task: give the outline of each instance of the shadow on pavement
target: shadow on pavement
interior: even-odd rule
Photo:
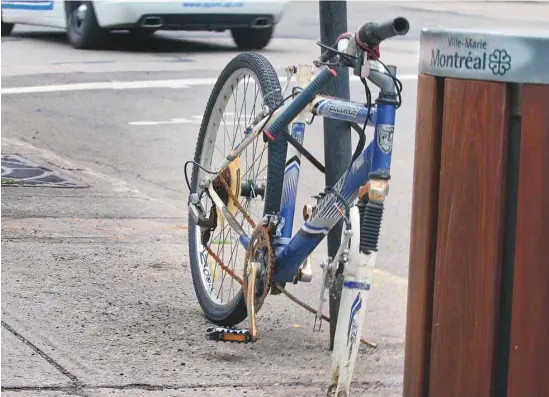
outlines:
[[[108,37],[107,42],[96,50],[106,51],[148,53],[194,52],[238,52],[239,50],[236,46],[232,45],[214,44],[203,39],[199,40],[193,38],[192,40],[182,39],[178,37],[167,37],[158,32],[147,38],[136,38],[126,32],[112,32]],[[29,31],[25,32],[15,32],[9,37],[3,37],[1,41],[16,41],[20,39],[31,39],[53,43],[57,43],[66,46],[70,46],[65,32],[61,31]],[[222,35],[218,35],[220,40],[226,38]],[[211,37],[215,40],[215,36]]]

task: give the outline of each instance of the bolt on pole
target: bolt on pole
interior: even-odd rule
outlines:
[[[323,120],[324,134],[325,164],[326,170],[325,179],[327,186],[333,186],[349,166],[351,159],[351,132],[348,123],[336,120],[325,119]],[[319,1],[320,31],[321,43],[328,45],[333,45],[338,36],[342,33],[347,32],[347,1]],[[330,350],[333,349],[335,329],[343,281],[341,276],[330,289],[329,297],[330,307],[330,318],[334,320],[330,322]],[[349,76],[348,68],[342,68],[337,71],[337,77],[327,88],[327,94],[344,99],[350,99]],[[342,221],[329,232],[327,240],[329,256],[334,257],[341,242]]]

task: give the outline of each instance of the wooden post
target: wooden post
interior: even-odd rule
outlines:
[[[415,155],[404,380],[404,397],[459,397],[466,396],[499,397],[548,397],[549,391],[549,37],[516,36],[495,33],[424,29],[421,34]]]

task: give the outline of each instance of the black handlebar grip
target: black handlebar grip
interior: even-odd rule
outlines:
[[[276,139],[280,133],[284,130],[315,97],[330,81],[336,77],[336,72],[328,67],[325,67],[318,73],[313,81],[297,95],[293,101],[272,123],[269,127],[264,130],[266,134]]]
[[[374,23],[366,23],[359,29],[358,36],[359,40],[368,46],[373,47],[377,46],[381,41],[399,35],[405,35],[409,30],[409,23],[407,19],[402,17],[398,17],[394,19],[380,24]]]

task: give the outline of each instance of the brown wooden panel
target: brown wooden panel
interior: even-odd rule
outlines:
[[[522,118],[517,220],[512,314],[511,327],[511,347],[509,365],[508,397],[549,397],[549,86],[525,85],[522,91]]]
[[[426,393],[431,325],[433,277],[436,242],[436,225],[438,201],[438,181],[440,157],[440,140],[441,136],[443,81],[430,76],[419,75],[418,84],[413,186],[408,293],[403,397],[421,397]]]
[[[504,218],[504,201],[508,127],[508,87],[502,83],[449,79],[445,79],[438,223],[430,368],[429,397],[488,397],[492,396],[499,299],[499,271],[501,259]]]

